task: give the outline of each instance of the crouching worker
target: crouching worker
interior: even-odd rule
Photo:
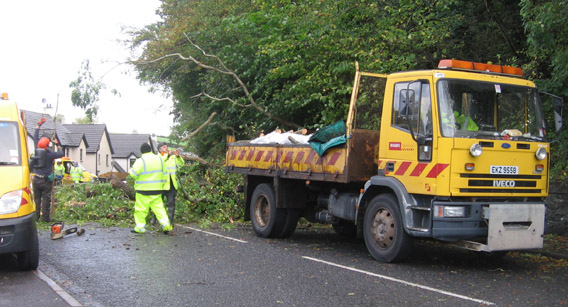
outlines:
[[[161,226],[164,233],[168,234],[172,229],[170,222],[163,203],[162,197],[163,187],[166,181],[165,172],[165,167],[162,158],[152,152],[149,144],[145,143],[140,146],[141,157],[137,159],[129,171],[129,175],[135,180],[134,184],[134,188],[136,192],[135,197],[134,215],[135,227],[133,232],[140,233],[145,233],[146,218],[150,208],[154,212]]]

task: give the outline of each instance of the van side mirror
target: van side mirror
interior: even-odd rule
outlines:
[[[47,166],[47,151],[44,149],[40,148],[36,148],[35,150],[35,154],[30,159],[30,163],[29,163],[31,171],[33,171],[33,168],[43,168]]]
[[[552,106],[554,113],[554,120],[556,132],[560,131],[562,127],[562,119],[564,103],[562,98],[557,96],[552,98]]]

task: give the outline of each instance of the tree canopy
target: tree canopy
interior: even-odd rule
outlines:
[[[521,0],[304,0],[163,0],[158,13],[163,19],[132,33],[131,48],[141,48],[142,54],[134,61],[140,80],[171,93],[174,101],[174,135],[182,138],[198,127],[215,113],[215,117],[208,126],[192,137],[193,150],[200,154],[213,154],[222,150],[224,135],[233,134],[238,138],[249,138],[278,127],[285,129],[300,127],[317,128],[345,118],[355,69],[354,63],[358,61],[362,70],[384,73],[414,69],[427,69],[435,67],[440,59],[452,58],[519,66],[523,66],[542,89],[568,97],[568,91],[563,85],[568,81],[567,20],[562,0],[541,1]]]

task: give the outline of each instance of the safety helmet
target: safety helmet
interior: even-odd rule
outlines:
[[[48,146],[50,142],[50,139],[46,137],[42,137],[39,141],[38,144],[38,148],[47,149]]]

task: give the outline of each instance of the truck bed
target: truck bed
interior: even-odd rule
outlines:
[[[226,161],[226,168],[228,172],[249,175],[265,176],[285,178],[346,183],[353,182],[362,182],[377,174],[377,160],[379,132],[374,130],[355,130],[344,145],[329,148],[321,158],[309,145],[252,144],[247,142],[235,142],[227,144]]]

